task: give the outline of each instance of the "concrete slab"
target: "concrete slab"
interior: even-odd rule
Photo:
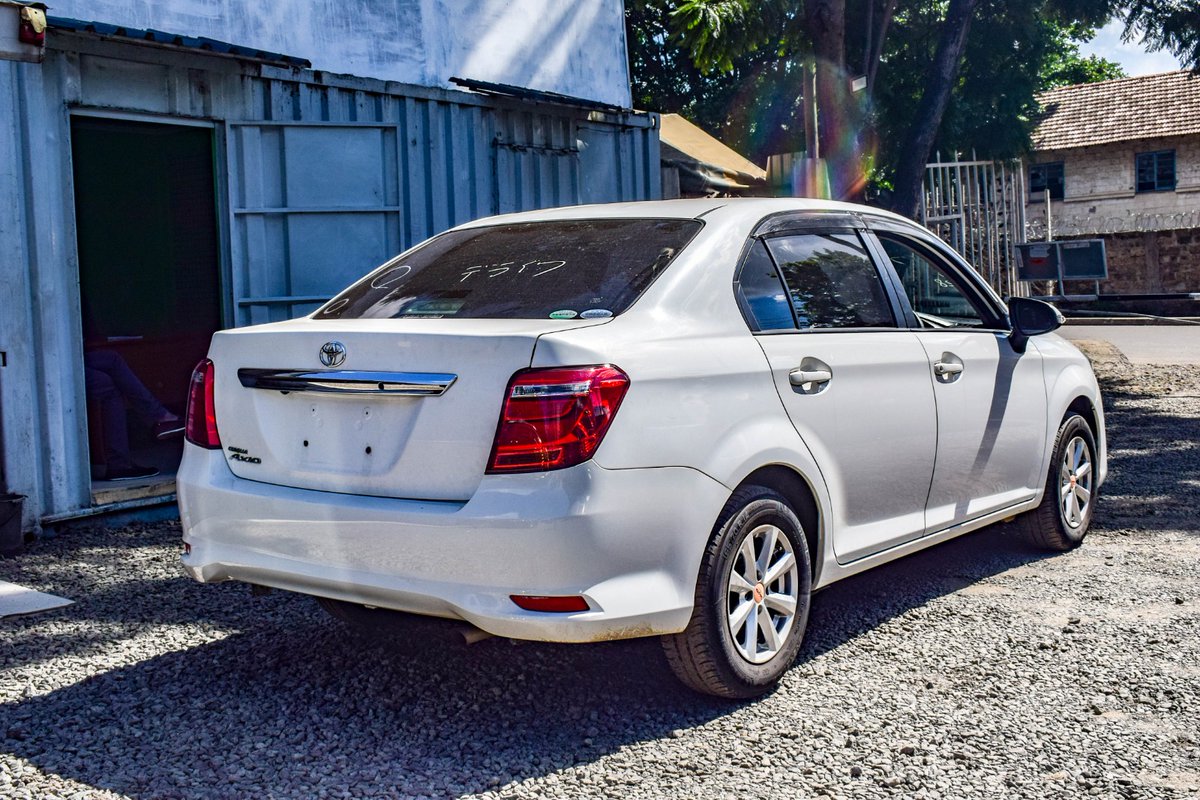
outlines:
[[[0,580],[0,617],[5,617],[28,614],[52,609],[72,604],[71,600]]]
[[[1131,362],[1137,364],[1200,364],[1200,326],[1175,325],[1165,326],[1130,325],[1070,325],[1059,329],[1059,334],[1072,341],[1096,341],[1107,342],[1118,350]]]

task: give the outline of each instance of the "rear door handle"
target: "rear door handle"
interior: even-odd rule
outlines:
[[[962,364],[942,361],[934,362],[933,368],[936,375],[940,377],[950,376],[959,374],[963,372],[964,368]]]
[[[831,371],[818,369],[812,370],[797,369],[789,372],[789,381],[794,386],[801,386],[805,384],[821,384],[828,383],[832,377]]]

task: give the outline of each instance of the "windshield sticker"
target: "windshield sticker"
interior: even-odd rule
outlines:
[[[549,316],[552,319],[557,319],[561,320],[572,319],[579,316],[578,312],[571,310],[558,310],[550,313]]]
[[[582,312],[580,315],[581,318],[588,319],[605,318],[613,316],[613,311],[606,309],[590,309]]]
[[[399,316],[414,316],[441,317],[455,315],[463,306],[466,301],[458,300],[432,299],[434,300],[418,300],[413,302],[401,311]]]

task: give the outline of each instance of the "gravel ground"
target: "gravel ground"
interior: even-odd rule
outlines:
[[[183,578],[177,565],[177,523],[75,531],[38,543],[22,558],[0,562],[0,578],[76,599],[70,608],[0,623],[0,797],[691,797],[1200,797],[1200,526],[1200,367],[1135,368],[1101,345],[1091,346],[1110,401],[1111,474],[1085,547],[1053,558],[1027,549],[1002,527],[990,528],[843,582],[815,597],[809,636],[797,664],[774,695],[747,705],[708,700],[677,687],[652,640],[581,646],[519,645],[499,640],[446,648],[426,634],[391,640],[352,634],[325,616],[309,598],[278,593],[252,599],[244,585],[201,586]]]

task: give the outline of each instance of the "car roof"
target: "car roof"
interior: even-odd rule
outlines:
[[[780,198],[707,198],[641,201],[556,207],[482,218],[457,227],[461,229],[501,224],[584,219],[649,218],[668,218],[691,219],[706,217],[720,217],[729,214],[741,217],[756,214],[761,217],[784,212],[855,212],[890,218],[896,221],[912,224],[912,221],[891,212],[868,206],[829,200],[784,197]]]

